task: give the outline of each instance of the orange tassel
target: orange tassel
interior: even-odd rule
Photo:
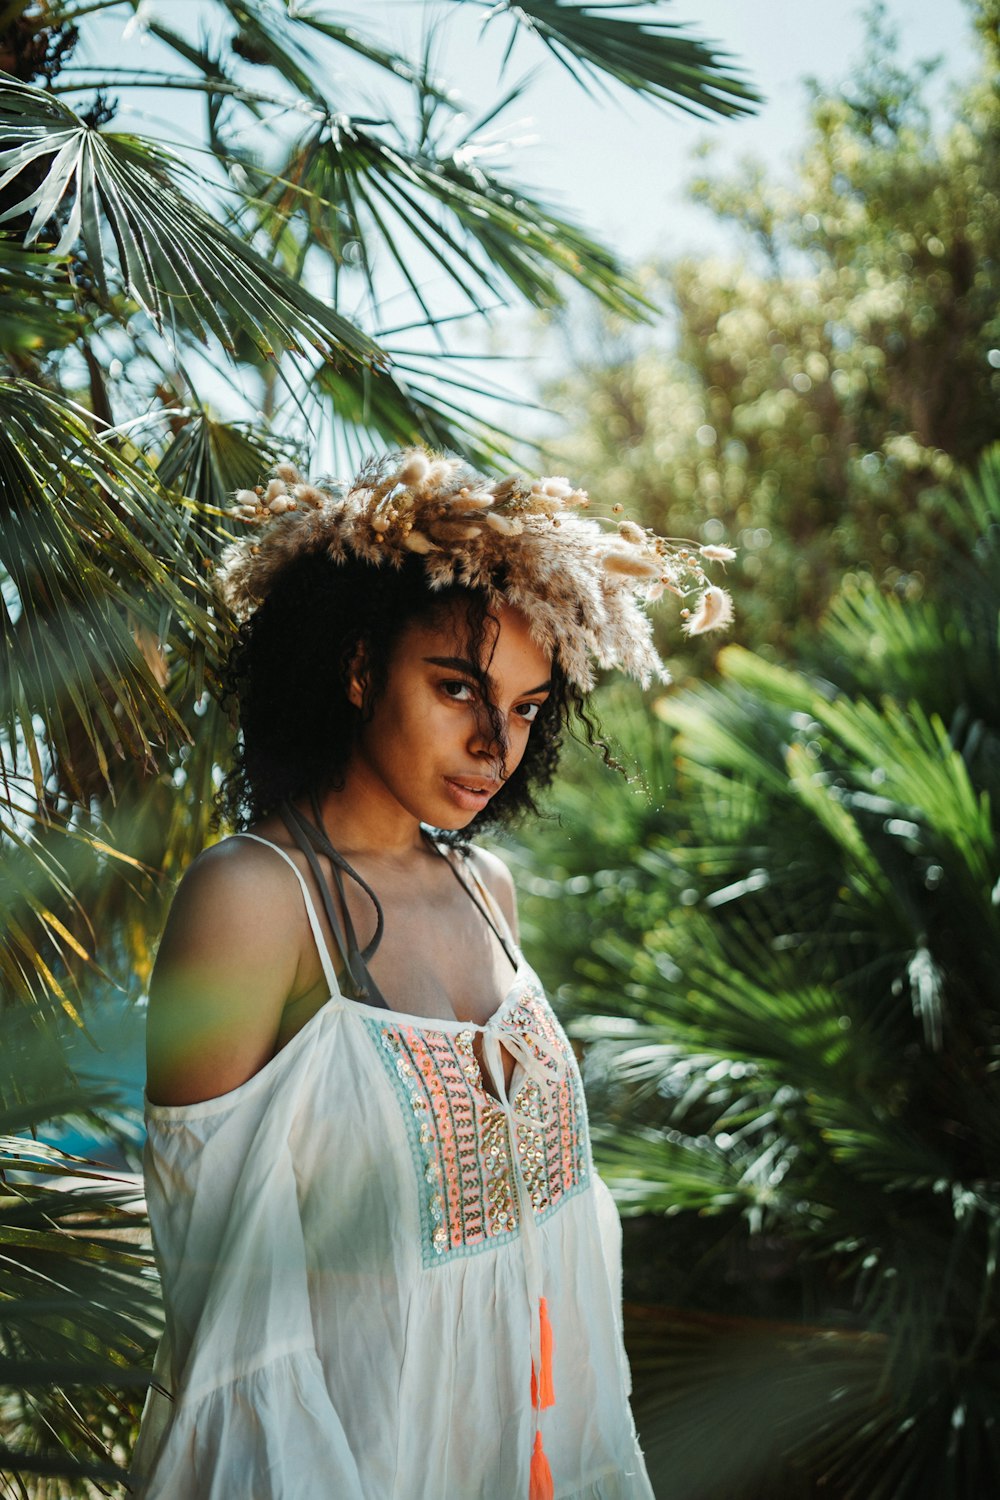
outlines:
[[[536,1430],[536,1434],[530,1469],[529,1500],[554,1500],[554,1485],[550,1467],[542,1445],[541,1432]]]
[[[549,1318],[546,1299],[542,1295],[539,1308],[540,1329],[541,1368],[539,1383],[539,1407],[544,1408],[552,1406],[555,1402],[552,1368],[553,1336]]]
[[[555,1399],[552,1369],[553,1337],[551,1325],[549,1319],[546,1300],[544,1296],[540,1298],[539,1310],[541,1372],[537,1381],[534,1361],[532,1361],[531,1382],[531,1399],[533,1409],[543,1409],[554,1405]]]

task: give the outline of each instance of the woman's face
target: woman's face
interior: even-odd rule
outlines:
[[[483,659],[477,663],[468,660],[464,612],[457,605],[433,622],[408,625],[396,642],[389,665],[385,690],[359,728],[357,743],[347,778],[388,799],[420,821],[445,830],[463,828],[485,807],[522,760],[533,720],[549,693],[552,657],[530,639],[527,619],[519,610],[503,605],[495,611],[498,625],[488,630]],[[501,719],[507,737],[501,766],[501,747],[492,740],[489,717],[483,711],[484,691]],[[349,679],[348,695],[358,708],[364,697],[363,673]]]

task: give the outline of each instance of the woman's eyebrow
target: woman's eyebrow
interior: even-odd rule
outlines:
[[[483,673],[470,661],[456,657],[446,657],[428,656],[422,659],[428,663],[459,672],[470,677],[476,681],[483,681]],[[553,682],[549,679],[535,687],[526,690],[518,696],[529,697],[550,691]]]
[[[468,660],[456,657],[446,657],[428,656],[422,659],[428,663],[459,672],[469,676],[478,681],[482,680],[484,675],[481,670]]]

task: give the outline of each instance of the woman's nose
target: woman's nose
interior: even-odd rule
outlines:
[[[502,769],[508,746],[503,726],[496,712],[491,713],[478,705],[474,711],[468,741],[468,749],[475,757],[488,759],[496,769],[496,774],[502,774]]]

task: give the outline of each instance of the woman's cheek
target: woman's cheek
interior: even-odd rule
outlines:
[[[518,724],[511,729],[509,737],[510,749],[509,760],[511,771],[520,763],[526,751],[530,733],[530,723],[519,717]]]

